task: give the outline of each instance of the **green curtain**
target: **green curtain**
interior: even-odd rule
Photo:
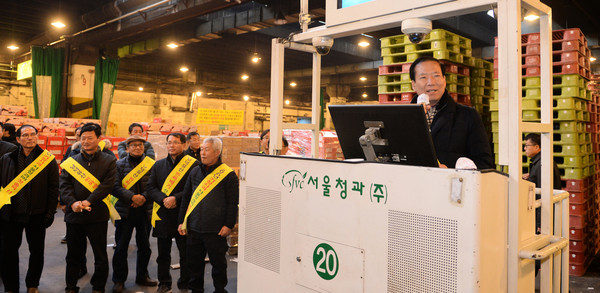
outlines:
[[[117,79],[118,71],[120,60],[103,57],[99,57],[96,63],[95,68],[94,96],[92,118],[101,120],[103,131],[107,124],[114,91],[114,87]]]
[[[36,118],[41,118],[58,117],[60,109],[60,104],[63,76],[62,76],[64,57],[64,52],[63,48],[45,48],[34,46],[32,49],[32,88]]]

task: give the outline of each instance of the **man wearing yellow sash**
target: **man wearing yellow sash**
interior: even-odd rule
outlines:
[[[184,154],[186,139],[185,135],[178,133],[171,133],[167,137],[168,156],[156,162],[152,169],[150,178],[146,187],[147,196],[154,202],[154,207],[151,222],[154,227],[152,236],[157,237],[158,250],[157,265],[157,271],[159,286],[157,293],[171,292],[172,286],[172,281],[170,273],[172,240],[174,237],[179,252],[181,269],[177,284],[179,289],[188,289],[189,274],[186,259],[186,247],[185,237],[180,235],[177,230],[178,226],[178,219],[183,191],[189,172],[192,168],[198,165],[197,161],[191,157]]]
[[[81,130],[81,152],[61,164],[63,170],[60,176],[60,194],[62,202],[66,203],[65,221],[67,225],[66,287],[66,293],[75,293],[79,291],[77,284],[78,277],[81,267],[81,261],[86,250],[86,238],[88,239],[94,255],[95,270],[90,282],[92,286],[92,292],[104,292],[109,270],[108,258],[106,249],[107,241],[107,230],[109,215],[109,209],[103,201],[113,190],[116,177],[116,158],[101,151],[98,145],[100,141],[101,130],[100,126],[94,123],[86,123]]]
[[[17,149],[3,156],[0,160],[0,181],[2,188],[0,192],[1,222],[3,232],[2,239],[2,261],[1,270],[5,292],[20,292],[19,287],[20,280],[19,273],[19,248],[22,242],[23,230],[25,230],[30,256],[25,282],[28,293],[37,293],[44,262],[44,247],[46,230],[53,222],[58,200],[58,166],[53,155],[37,146],[37,129],[30,125],[23,125],[16,132],[16,138],[20,145]]]
[[[193,293],[204,292],[204,270],[205,264],[204,260],[207,253],[212,267],[212,275],[215,292],[221,293],[226,292],[225,288],[227,284],[227,261],[225,255],[228,248],[226,238],[231,232],[236,222],[239,198],[239,187],[238,178],[231,168],[221,162],[220,157],[222,150],[222,141],[216,137],[207,137],[203,142],[201,149],[201,166],[194,168],[191,172],[185,187],[179,217],[179,231],[181,235],[187,235],[187,257],[190,274],[189,288]]]
[[[156,286],[157,282],[149,278],[148,265],[151,254],[149,235],[151,229],[150,218],[152,210],[152,201],[147,200],[145,186],[150,175],[150,171],[155,161],[144,154],[144,144],[146,140],[139,136],[131,136],[125,141],[127,146],[125,156],[117,161],[117,177],[113,194],[118,200],[114,205],[122,219],[115,221],[115,236],[116,246],[112,260],[113,270],[113,293],[120,293],[124,291],[124,286],[128,273],[127,253],[134,229],[136,234],[137,259],[136,268],[136,284],[143,286]]]

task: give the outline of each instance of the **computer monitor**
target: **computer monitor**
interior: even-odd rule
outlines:
[[[366,158],[365,154],[359,140],[370,126],[381,124],[379,131],[381,138],[387,140],[387,145],[373,145],[375,155],[379,158],[388,158],[390,162],[408,165],[434,167],[439,166],[426,118],[423,105],[330,105],[329,109],[345,159]]]

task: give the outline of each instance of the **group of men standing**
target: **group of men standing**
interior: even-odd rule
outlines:
[[[123,292],[128,275],[127,250],[135,228],[137,250],[136,283],[142,286],[158,286],[157,293],[172,292],[172,281],[170,273],[172,238],[176,243],[180,257],[181,273],[176,285],[182,291],[204,292],[204,261],[207,254],[213,267],[212,274],[216,292],[224,292],[227,284],[226,237],[231,233],[236,221],[239,196],[237,176],[231,168],[221,162],[222,143],[217,137],[209,137],[199,146],[199,134],[193,135],[195,148],[184,153],[186,146],[186,136],[175,132],[167,136],[168,157],[155,162],[147,153],[151,145],[140,135],[142,130],[139,124],[129,128],[130,136],[124,143],[125,151],[119,160],[103,150],[100,125],[89,123],[80,128],[80,151],[62,162],[60,176],[54,156],[37,146],[37,129],[29,124],[18,129],[16,135],[19,146],[0,158],[0,182],[3,188],[0,192],[2,278],[6,292],[19,292],[19,260],[18,251],[24,229],[30,252],[29,265],[25,281],[28,293],[37,293],[43,265],[45,229],[52,225],[59,197],[66,206],[64,219],[67,227],[66,284],[65,293],[79,292],[77,283],[85,263],[85,256],[88,240],[94,255],[94,272],[91,278],[92,292],[105,292],[109,269],[107,250],[107,231],[109,218],[114,221],[116,246],[112,261],[113,269],[113,292]],[[151,254],[149,236],[153,226],[152,235],[157,238],[158,250],[157,264],[158,282],[151,279],[147,269]],[[185,153],[196,151],[196,158]]]

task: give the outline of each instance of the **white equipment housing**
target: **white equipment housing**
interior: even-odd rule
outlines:
[[[238,270],[238,292],[506,292],[507,248],[507,214],[508,177],[494,171],[486,172],[406,166],[365,162],[357,163],[247,154],[242,154],[240,176],[240,222]],[[333,252],[326,250],[318,251],[321,243],[328,244]],[[528,215],[532,224],[534,215],[533,210]],[[326,274],[324,279],[318,272]]]

